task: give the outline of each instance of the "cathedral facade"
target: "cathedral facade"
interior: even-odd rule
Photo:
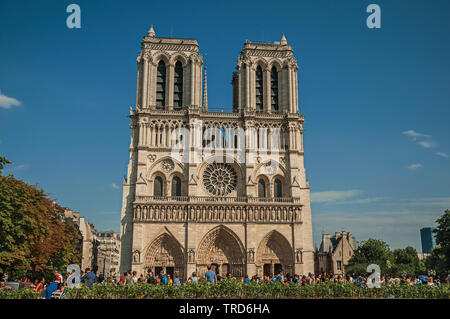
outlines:
[[[185,280],[195,271],[202,277],[209,265],[223,275],[229,272],[234,276],[270,275],[282,270],[286,273],[306,274],[314,271],[314,253],[313,249],[309,186],[305,176],[303,141],[303,118],[298,107],[297,63],[291,46],[283,35],[281,41],[273,43],[246,41],[237,62],[236,72],[232,74],[233,106],[228,112],[208,110],[206,72],[196,39],[156,37],[153,26],[143,38],[137,60],[136,108],[130,107],[131,136],[129,166],[123,185],[123,204],[121,214],[121,273],[130,270],[145,274],[149,269],[156,273],[161,270]]]

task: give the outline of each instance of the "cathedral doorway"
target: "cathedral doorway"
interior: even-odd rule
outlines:
[[[149,246],[146,253],[144,269],[149,269],[153,271],[155,275],[158,275],[162,269],[166,274],[170,274],[173,279],[175,275],[182,280],[184,280],[184,254],[181,246],[175,238],[171,235],[164,233],[157,237]]]
[[[266,276],[271,277],[273,276],[272,269],[272,264],[264,264],[263,269],[263,275]]]
[[[281,271],[283,271],[283,268],[281,264],[277,263],[276,264],[272,263],[271,264],[267,263],[263,265],[263,275],[272,278],[276,275]]]
[[[174,267],[166,267],[166,274],[171,276],[172,280],[174,277]]]
[[[281,270],[285,274],[289,273],[293,276],[293,255],[291,246],[285,237],[277,231],[272,231],[266,235],[260,244],[257,251],[256,262],[260,269],[262,268],[263,273],[258,275],[272,276],[278,274]]]
[[[207,266],[209,265],[223,276],[230,272],[233,277],[243,277],[245,273],[244,249],[242,244],[238,237],[229,229],[222,225],[213,229],[205,235],[200,244],[198,249],[197,260],[197,272],[201,277],[207,270]]]

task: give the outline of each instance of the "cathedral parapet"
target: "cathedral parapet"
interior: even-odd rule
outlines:
[[[136,196],[136,200],[135,203],[147,203],[170,202],[180,202],[203,203],[215,203],[219,202],[232,203],[272,203],[276,204],[285,203],[300,204],[301,202],[300,198],[288,197],[275,197],[271,198],[249,197],[222,197],[200,196]]]

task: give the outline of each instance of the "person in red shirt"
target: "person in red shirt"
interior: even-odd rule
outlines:
[[[56,270],[54,270],[53,273],[54,274],[56,278],[55,277],[55,281],[58,281],[59,283],[63,283],[63,278],[61,274]]]
[[[127,276],[127,271],[126,273],[125,271],[124,276],[121,277],[119,281],[119,284],[125,284],[125,280]]]

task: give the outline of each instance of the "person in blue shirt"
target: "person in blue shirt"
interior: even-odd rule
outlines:
[[[58,279],[54,279],[56,280],[50,284],[50,285],[45,288],[43,296],[43,299],[51,299],[52,293],[56,291],[58,288],[59,281]]]
[[[211,265],[208,265],[207,267],[208,271],[205,273],[204,278],[208,280],[207,281],[214,284],[217,280],[216,273],[212,270],[211,269]]]
[[[92,288],[93,284],[98,282],[95,274],[94,272],[89,269],[91,268],[86,268],[86,273],[82,278],[81,276],[81,281],[86,284],[89,288]]]
[[[245,275],[244,279],[244,283],[248,284],[249,282],[250,284],[250,279],[248,275]]]
[[[166,275],[165,275],[163,270],[161,270],[160,275],[161,283],[162,281],[163,285],[167,286],[168,284],[168,279]]]

